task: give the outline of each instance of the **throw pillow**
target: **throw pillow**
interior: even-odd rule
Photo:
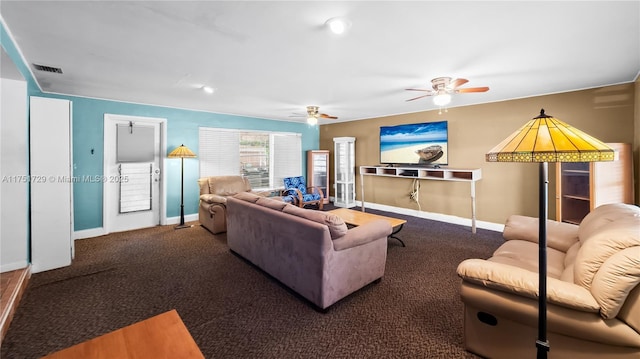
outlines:
[[[295,206],[287,206],[283,209],[283,213],[287,213],[319,223],[327,225],[332,239],[336,239],[345,235],[349,229],[341,218],[333,214],[325,212],[309,209],[305,209]]]

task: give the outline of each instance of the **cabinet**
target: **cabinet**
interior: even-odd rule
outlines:
[[[618,154],[618,160],[610,162],[565,162],[556,164],[556,220],[569,223],[578,224],[591,210],[603,204],[620,202],[625,203],[633,203],[631,144],[621,143],[607,143],[610,147],[614,148]]]
[[[329,150],[309,150],[307,153],[307,177],[308,185],[320,188],[323,192],[324,198],[323,204],[329,203]]]
[[[334,167],[335,175],[334,188],[335,192],[334,201],[334,205],[338,207],[350,208],[356,206],[355,197],[355,137],[339,137],[333,139],[334,143]]]
[[[37,97],[30,97],[30,163],[31,209],[31,254],[32,272],[35,273],[70,265],[73,254],[73,242],[71,235],[73,226],[72,207],[72,185],[73,181],[71,166],[71,101]]]

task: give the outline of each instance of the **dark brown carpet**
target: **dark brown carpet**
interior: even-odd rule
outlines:
[[[455,271],[458,263],[467,258],[487,258],[502,242],[501,233],[479,229],[477,234],[472,234],[470,228],[394,214],[409,221],[398,235],[408,245],[404,248],[394,239],[389,240],[386,273],[381,283],[370,285],[337,303],[323,315],[274,280],[229,251],[225,235],[213,235],[195,222],[193,228],[177,230],[168,226],[132,231],[76,241],[76,257],[72,266],[33,275],[1,347],[1,358],[36,358],[175,308],[206,358],[476,358],[464,350],[462,342],[463,307],[459,297],[460,280]]]

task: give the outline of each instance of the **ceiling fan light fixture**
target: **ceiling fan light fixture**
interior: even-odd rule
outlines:
[[[325,25],[329,28],[331,32],[337,35],[341,35],[345,33],[350,27],[351,24],[346,18],[340,17],[329,18],[325,23]]]
[[[202,86],[202,90],[206,93],[209,94],[213,94],[215,90],[212,87],[208,86],[204,85],[206,86]]]
[[[441,107],[448,105],[451,101],[451,95],[447,93],[441,93],[437,95],[433,98],[433,100],[434,104]]]
[[[314,116],[308,116],[307,119],[307,123],[312,126],[316,125],[318,121],[316,117]]]

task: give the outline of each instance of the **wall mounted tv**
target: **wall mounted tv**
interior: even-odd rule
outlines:
[[[431,122],[380,127],[380,164],[401,165],[439,166],[448,164],[448,125],[447,121],[439,121],[435,122]]]

